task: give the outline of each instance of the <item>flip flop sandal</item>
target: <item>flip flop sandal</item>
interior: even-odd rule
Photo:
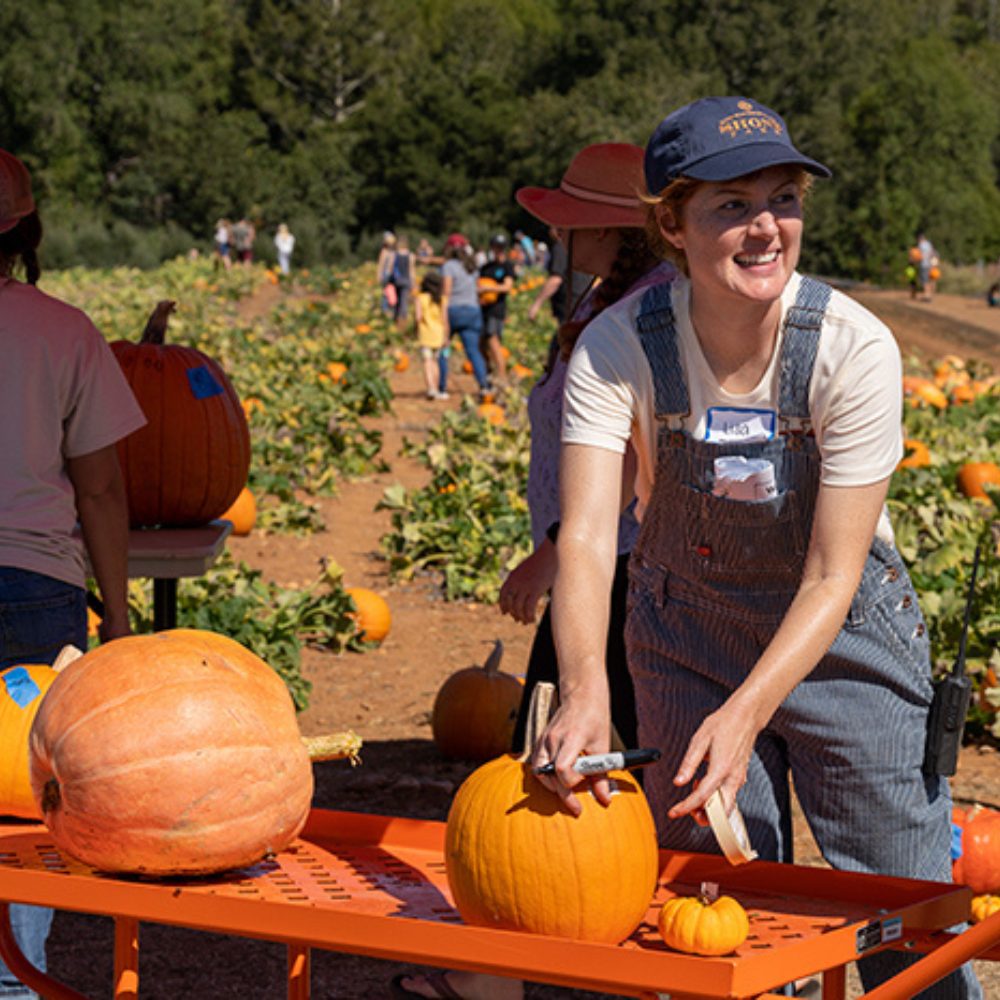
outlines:
[[[437,970],[423,975],[424,980],[434,992],[434,1000],[463,1000],[460,994],[455,991],[448,981],[446,970]],[[422,974],[403,973],[396,976],[390,981],[390,990],[394,1000],[430,1000],[422,994],[402,986],[402,979],[417,978]]]

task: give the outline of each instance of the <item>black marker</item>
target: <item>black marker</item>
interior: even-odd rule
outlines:
[[[572,768],[578,773],[585,775],[601,774],[613,770],[629,769],[644,766],[658,761],[661,756],[661,750],[654,748],[605,753],[579,757]],[[534,774],[545,775],[553,774],[555,770],[554,764],[550,762],[534,769]]]

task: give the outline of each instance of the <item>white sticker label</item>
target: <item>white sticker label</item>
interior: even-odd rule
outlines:
[[[777,416],[773,410],[763,409],[748,409],[721,407],[710,407],[707,412],[705,440],[713,443],[758,442],[774,439]]]

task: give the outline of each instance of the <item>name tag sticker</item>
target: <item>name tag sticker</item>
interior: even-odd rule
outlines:
[[[194,368],[188,369],[186,373],[193,396],[197,399],[205,399],[220,394],[224,391],[222,386],[206,366],[202,365]]]
[[[34,701],[42,692],[27,670],[22,667],[16,667],[6,672],[3,676],[3,680],[8,696],[19,708],[24,709]]]
[[[775,438],[776,414],[772,409],[750,409],[723,407],[710,407],[707,412],[705,440],[714,443],[730,443],[739,442],[746,443],[767,441]]]

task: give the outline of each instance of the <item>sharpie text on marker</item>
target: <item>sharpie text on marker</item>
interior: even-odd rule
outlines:
[[[576,773],[587,775],[605,773],[609,771],[627,769],[644,766],[655,762],[660,759],[661,753],[660,749],[650,748],[583,756],[579,757],[572,768]],[[554,764],[550,762],[534,769],[534,773],[542,775],[554,774],[555,770]]]

